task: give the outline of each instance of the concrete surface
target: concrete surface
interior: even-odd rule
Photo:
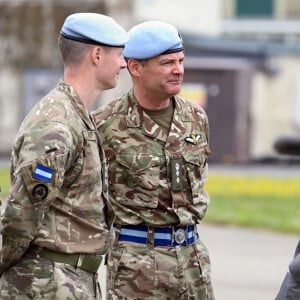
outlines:
[[[274,300],[287,269],[287,267],[293,256],[299,236],[287,235],[264,231],[240,228],[210,225],[205,224],[200,226],[199,231],[203,240],[210,252],[212,267],[212,274],[215,291],[216,300]]]

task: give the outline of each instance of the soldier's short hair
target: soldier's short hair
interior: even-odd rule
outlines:
[[[58,42],[58,46],[60,50],[65,67],[66,66],[75,66],[81,63],[87,52],[93,45],[83,43],[66,38],[64,36],[60,35],[59,34]]]

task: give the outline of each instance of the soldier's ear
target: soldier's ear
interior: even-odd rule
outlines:
[[[95,64],[99,64],[101,60],[103,48],[99,46],[95,46],[93,47],[92,47],[90,55],[92,60]]]
[[[143,65],[142,62],[138,61],[139,60],[129,59],[127,62],[127,67],[130,73],[134,76],[139,76],[141,73]]]

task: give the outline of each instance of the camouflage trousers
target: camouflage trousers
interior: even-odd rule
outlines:
[[[101,295],[100,286],[98,282],[98,274],[93,274],[79,269],[69,265],[42,258],[31,258],[24,256],[19,262],[4,272],[0,279],[0,300],[7,300],[43,299],[64,300],[101,300]]]
[[[172,300],[215,300],[210,276],[211,270],[208,250],[199,239],[196,242],[188,246],[164,247],[158,246],[150,249],[147,245],[129,242],[119,242],[108,252],[107,271],[107,300],[113,300]]]

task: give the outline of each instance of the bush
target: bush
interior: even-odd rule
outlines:
[[[0,168],[0,189],[1,187],[0,196],[0,200],[1,200],[5,199],[8,195],[10,186],[9,169],[7,168]]]

